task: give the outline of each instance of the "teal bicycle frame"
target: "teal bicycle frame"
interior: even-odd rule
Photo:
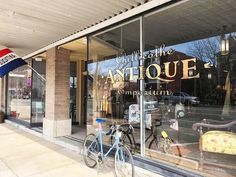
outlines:
[[[114,136],[112,135],[106,135],[106,132],[102,131],[99,131],[98,136],[97,135],[96,140],[98,137],[98,141],[100,146],[100,152],[102,157],[105,158],[108,156],[111,151],[115,148],[118,150],[119,148],[120,141],[119,139],[119,135],[118,137],[116,132],[115,135],[115,141],[106,153],[104,156],[103,143],[103,136]]]
[[[98,134],[96,136],[95,142],[97,139],[100,146],[99,149],[100,147],[99,151],[101,154],[102,159],[105,159],[114,148],[116,148],[116,153],[119,149],[120,140],[121,134],[123,132],[118,132],[117,129],[115,135],[116,136],[112,135],[112,131],[110,135],[105,135],[107,134],[106,132],[102,130],[102,126],[101,124],[106,121],[104,120],[100,119],[96,122],[99,124]],[[114,136],[115,138],[115,142],[114,142],[106,153],[107,154],[104,154],[103,143],[103,136]],[[88,149],[90,149],[90,148],[93,144],[92,142]],[[121,154],[123,154],[122,152]]]
[[[92,133],[87,136],[84,142],[84,158],[85,162],[88,167],[93,168],[97,165],[99,168],[100,164],[101,166],[105,165],[104,161],[108,159],[108,155],[112,153],[111,152],[115,154],[114,163],[115,161],[115,171],[116,175],[121,174],[125,174],[125,176],[130,176],[128,175],[132,174],[132,177],[134,177],[135,172],[134,171],[134,166],[132,154],[126,146],[124,146],[120,140],[122,134],[122,130],[120,129],[118,125],[112,125],[110,128],[109,132],[106,132],[102,130],[102,125],[105,121],[106,120],[97,118],[96,121],[98,123],[99,127],[97,131],[96,135],[92,134]],[[105,150],[104,149],[105,145],[103,144],[104,136],[114,137],[115,139],[114,143],[110,145],[110,147]],[[92,160],[92,164],[90,163],[91,161],[89,160]],[[93,139],[88,139],[91,137]]]

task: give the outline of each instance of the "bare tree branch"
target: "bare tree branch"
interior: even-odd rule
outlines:
[[[201,60],[208,62],[210,62],[214,65],[216,65],[217,61],[217,54],[219,51],[220,38],[219,37],[215,37],[213,38],[209,38],[201,40],[200,40],[193,42],[191,46],[189,46],[188,51],[189,54],[194,56],[200,59]]]

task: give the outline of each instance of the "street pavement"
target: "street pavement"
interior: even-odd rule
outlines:
[[[112,163],[108,162],[106,166],[102,168],[98,169],[93,169],[89,168],[84,164],[83,159],[81,154],[72,151],[68,149],[48,141],[41,137],[36,136],[25,131],[12,125],[4,123],[5,124],[0,124],[0,177],[94,177],[98,176],[107,177],[114,176],[113,167]],[[137,177],[161,177],[161,176],[140,168],[135,167]]]

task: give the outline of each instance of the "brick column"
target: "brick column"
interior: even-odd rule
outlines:
[[[70,53],[68,50],[61,48],[59,49],[53,48],[46,51],[46,89],[45,112],[45,117],[43,121],[43,134],[51,138],[60,136],[71,135],[71,120],[69,117],[70,87],[69,89],[70,69]]]

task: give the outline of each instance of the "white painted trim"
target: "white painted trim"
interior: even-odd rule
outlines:
[[[48,46],[42,48],[23,57],[23,59],[27,59],[36,55],[40,53],[44,52],[49,49],[66,43],[84,36],[96,31],[102,29],[111,25],[119,22],[126,19],[149,10],[155,7],[157,7],[168,2],[173,1],[171,0],[153,0],[149,2],[148,2],[128,11],[116,16],[112,18],[95,25],[88,28],[79,32],[69,36],[65,38],[48,45]]]

